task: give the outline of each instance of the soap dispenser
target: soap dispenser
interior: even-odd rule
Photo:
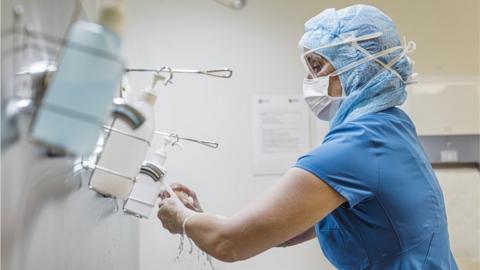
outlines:
[[[103,125],[112,107],[112,100],[118,94],[124,67],[120,58],[121,32],[124,18],[123,7],[118,1],[115,5],[106,7],[101,10],[98,23],[83,21],[76,22],[70,29],[58,68],[52,78],[31,128],[32,139],[40,143],[55,148],[61,149],[76,155],[89,155],[94,149],[97,141],[103,130]]]
[[[167,154],[166,150],[169,145],[174,145],[174,139],[170,136],[163,136],[162,146],[155,151],[152,158],[148,161],[144,162],[137,177],[130,194],[123,208],[124,212],[130,214],[137,216],[137,217],[148,218],[151,214],[162,188],[164,188],[171,191],[169,186],[164,181],[164,177],[166,173],[165,163],[167,158]]]
[[[133,107],[139,111],[145,116],[145,120],[141,126],[132,132],[128,125],[121,121],[115,120],[112,127],[106,128],[108,129],[103,150],[99,155],[98,161],[94,168],[89,187],[94,190],[106,196],[114,197],[125,200],[128,196],[132,188],[135,177],[140,170],[141,165],[145,158],[148,150],[154,133],[155,127],[154,107],[156,99],[155,87],[160,77],[155,74],[152,85],[148,88],[142,91],[137,100],[133,103]]]

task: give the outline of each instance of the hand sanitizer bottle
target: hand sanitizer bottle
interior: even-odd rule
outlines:
[[[173,140],[170,136],[163,136],[163,145],[155,151],[151,160],[144,162],[138,175],[132,190],[123,208],[126,213],[134,215],[138,217],[148,218],[151,214],[163,186],[168,190],[169,186],[164,182],[164,177],[166,173],[165,162],[166,162],[167,154],[166,150],[167,146],[172,144]]]
[[[110,132],[106,135],[104,148],[100,155],[94,172],[90,181],[90,188],[104,195],[115,197],[121,199],[127,199],[133,185],[135,177],[139,172],[142,162],[145,158],[148,150],[155,130],[154,107],[156,96],[154,89],[156,81],[155,80],[151,87],[144,90],[140,95],[137,101],[133,103],[133,107],[139,110],[145,117],[145,121],[140,127],[133,131],[123,122],[115,120]]]
[[[121,41],[120,34],[124,19],[122,6],[117,3],[117,5],[103,8],[100,15],[98,24],[84,21],[76,22],[70,30],[59,66],[53,77],[45,96],[40,105],[32,126],[32,136],[34,140],[48,146],[64,150],[72,154],[81,155],[91,154],[102,131],[102,126],[110,111],[113,99],[118,92],[124,68],[119,58]]]

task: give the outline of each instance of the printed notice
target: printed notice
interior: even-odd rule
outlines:
[[[252,100],[253,146],[253,171],[254,175],[282,175],[293,165],[299,156],[306,153],[309,149],[309,120],[308,109],[301,96],[290,96],[276,95],[274,96],[254,96]]]

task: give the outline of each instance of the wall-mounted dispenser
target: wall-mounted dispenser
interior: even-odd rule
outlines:
[[[151,142],[155,127],[154,106],[156,99],[155,86],[160,80],[166,86],[173,81],[173,75],[177,73],[184,74],[198,74],[220,78],[231,78],[232,74],[232,70],[227,68],[206,70],[184,69],[175,69],[165,66],[158,69],[142,68],[129,68],[124,70],[127,72],[144,72],[153,73],[153,80],[151,86],[142,92],[137,101],[133,104],[141,113],[144,117],[145,121],[141,127],[133,131],[123,123],[115,121],[112,126],[105,126],[107,133],[100,141],[101,145],[94,159],[90,158],[88,162],[82,162],[83,166],[94,170],[88,186],[93,190],[105,196],[126,200],[134,187],[134,185],[137,181],[136,177],[140,171],[143,160],[144,161]],[[154,132],[160,135],[175,138],[175,145],[180,140],[190,141],[199,143],[209,147],[217,148],[218,144],[212,142],[200,141],[193,139],[179,137],[178,135],[159,132]],[[142,178],[139,183],[143,183],[148,183]],[[130,95],[129,91],[124,89],[125,94]],[[144,171],[149,169],[145,166]],[[139,184],[138,189],[143,186]],[[165,76],[161,74],[169,73]],[[126,84],[124,88],[129,88]]]
[[[429,158],[434,165],[465,165],[472,164],[480,167],[480,90],[477,77],[419,77],[419,83],[409,86],[409,96],[403,107],[415,123],[419,138]]]
[[[137,101],[133,103],[133,106],[138,109],[145,118],[145,121],[140,128],[133,131],[126,125],[123,122],[115,121],[112,127],[107,128],[106,142],[99,157],[90,181],[89,187],[94,190],[104,195],[126,200],[132,188],[135,177],[138,173],[149,148],[155,129],[155,121],[154,106],[156,101],[156,97],[155,89],[157,82],[164,78],[154,73],[153,83],[150,87],[142,91]]]
[[[140,172],[136,178],[131,192],[123,208],[125,213],[142,218],[149,218],[155,206],[155,204],[162,189],[168,190],[170,193],[172,192],[164,178],[166,173],[165,163],[167,158],[167,147],[170,146],[180,145],[178,141],[182,140],[197,143],[210,148],[218,148],[218,142],[202,141],[194,139],[181,137],[176,134],[171,134],[160,132],[155,132],[162,136],[162,146],[155,151],[151,159],[143,163]]]
[[[32,136],[34,140],[53,148],[58,148],[77,155],[86,155],[92,152],[103,129],[103,125],[112,107],[112,100],[119,91],[121,79],[124,72],[124,68],[119,56],[121,40],[119,33],[123,20],[123,15],[121,7],[103,8],[100,17],[100,24],[81,21],[75,23],[71,28],[68,35],[59,66],[40,105],[38,112],[32,126]]]
[[[140,172],[136,178],[133,187],[123,208],[126,213],[140,217],[147,218],[150,216],[153,209],[164,184],[163,179],[166,173],[165,163],[167,158],[167,154],[166,150],[169,145],[173,146],[174,141],[172,137],[168,136],[162,136],[163,139],[162,146],[154,152],[153,156],[150,160],[143,163],[141,167]]]

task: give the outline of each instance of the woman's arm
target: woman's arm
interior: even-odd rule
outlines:
[[[198,213],[188,219],[185,228],[187,235],[202,249],[219,260],[230,262],[247,259],[275,246],[279,245],[306,231],[332,211],[345,202],[344,198],[322,181],[307,171],[297,168],[291,168],[278,183],[273,186],[247,207],[229,219],[209,214]],[[175,231],[174,227],[179,225],[171,220],[176,218],[183,221],[185,216],[177,213],[166,203],[159,209],[159,217],[162,221],[163,225],[171,231]]]

